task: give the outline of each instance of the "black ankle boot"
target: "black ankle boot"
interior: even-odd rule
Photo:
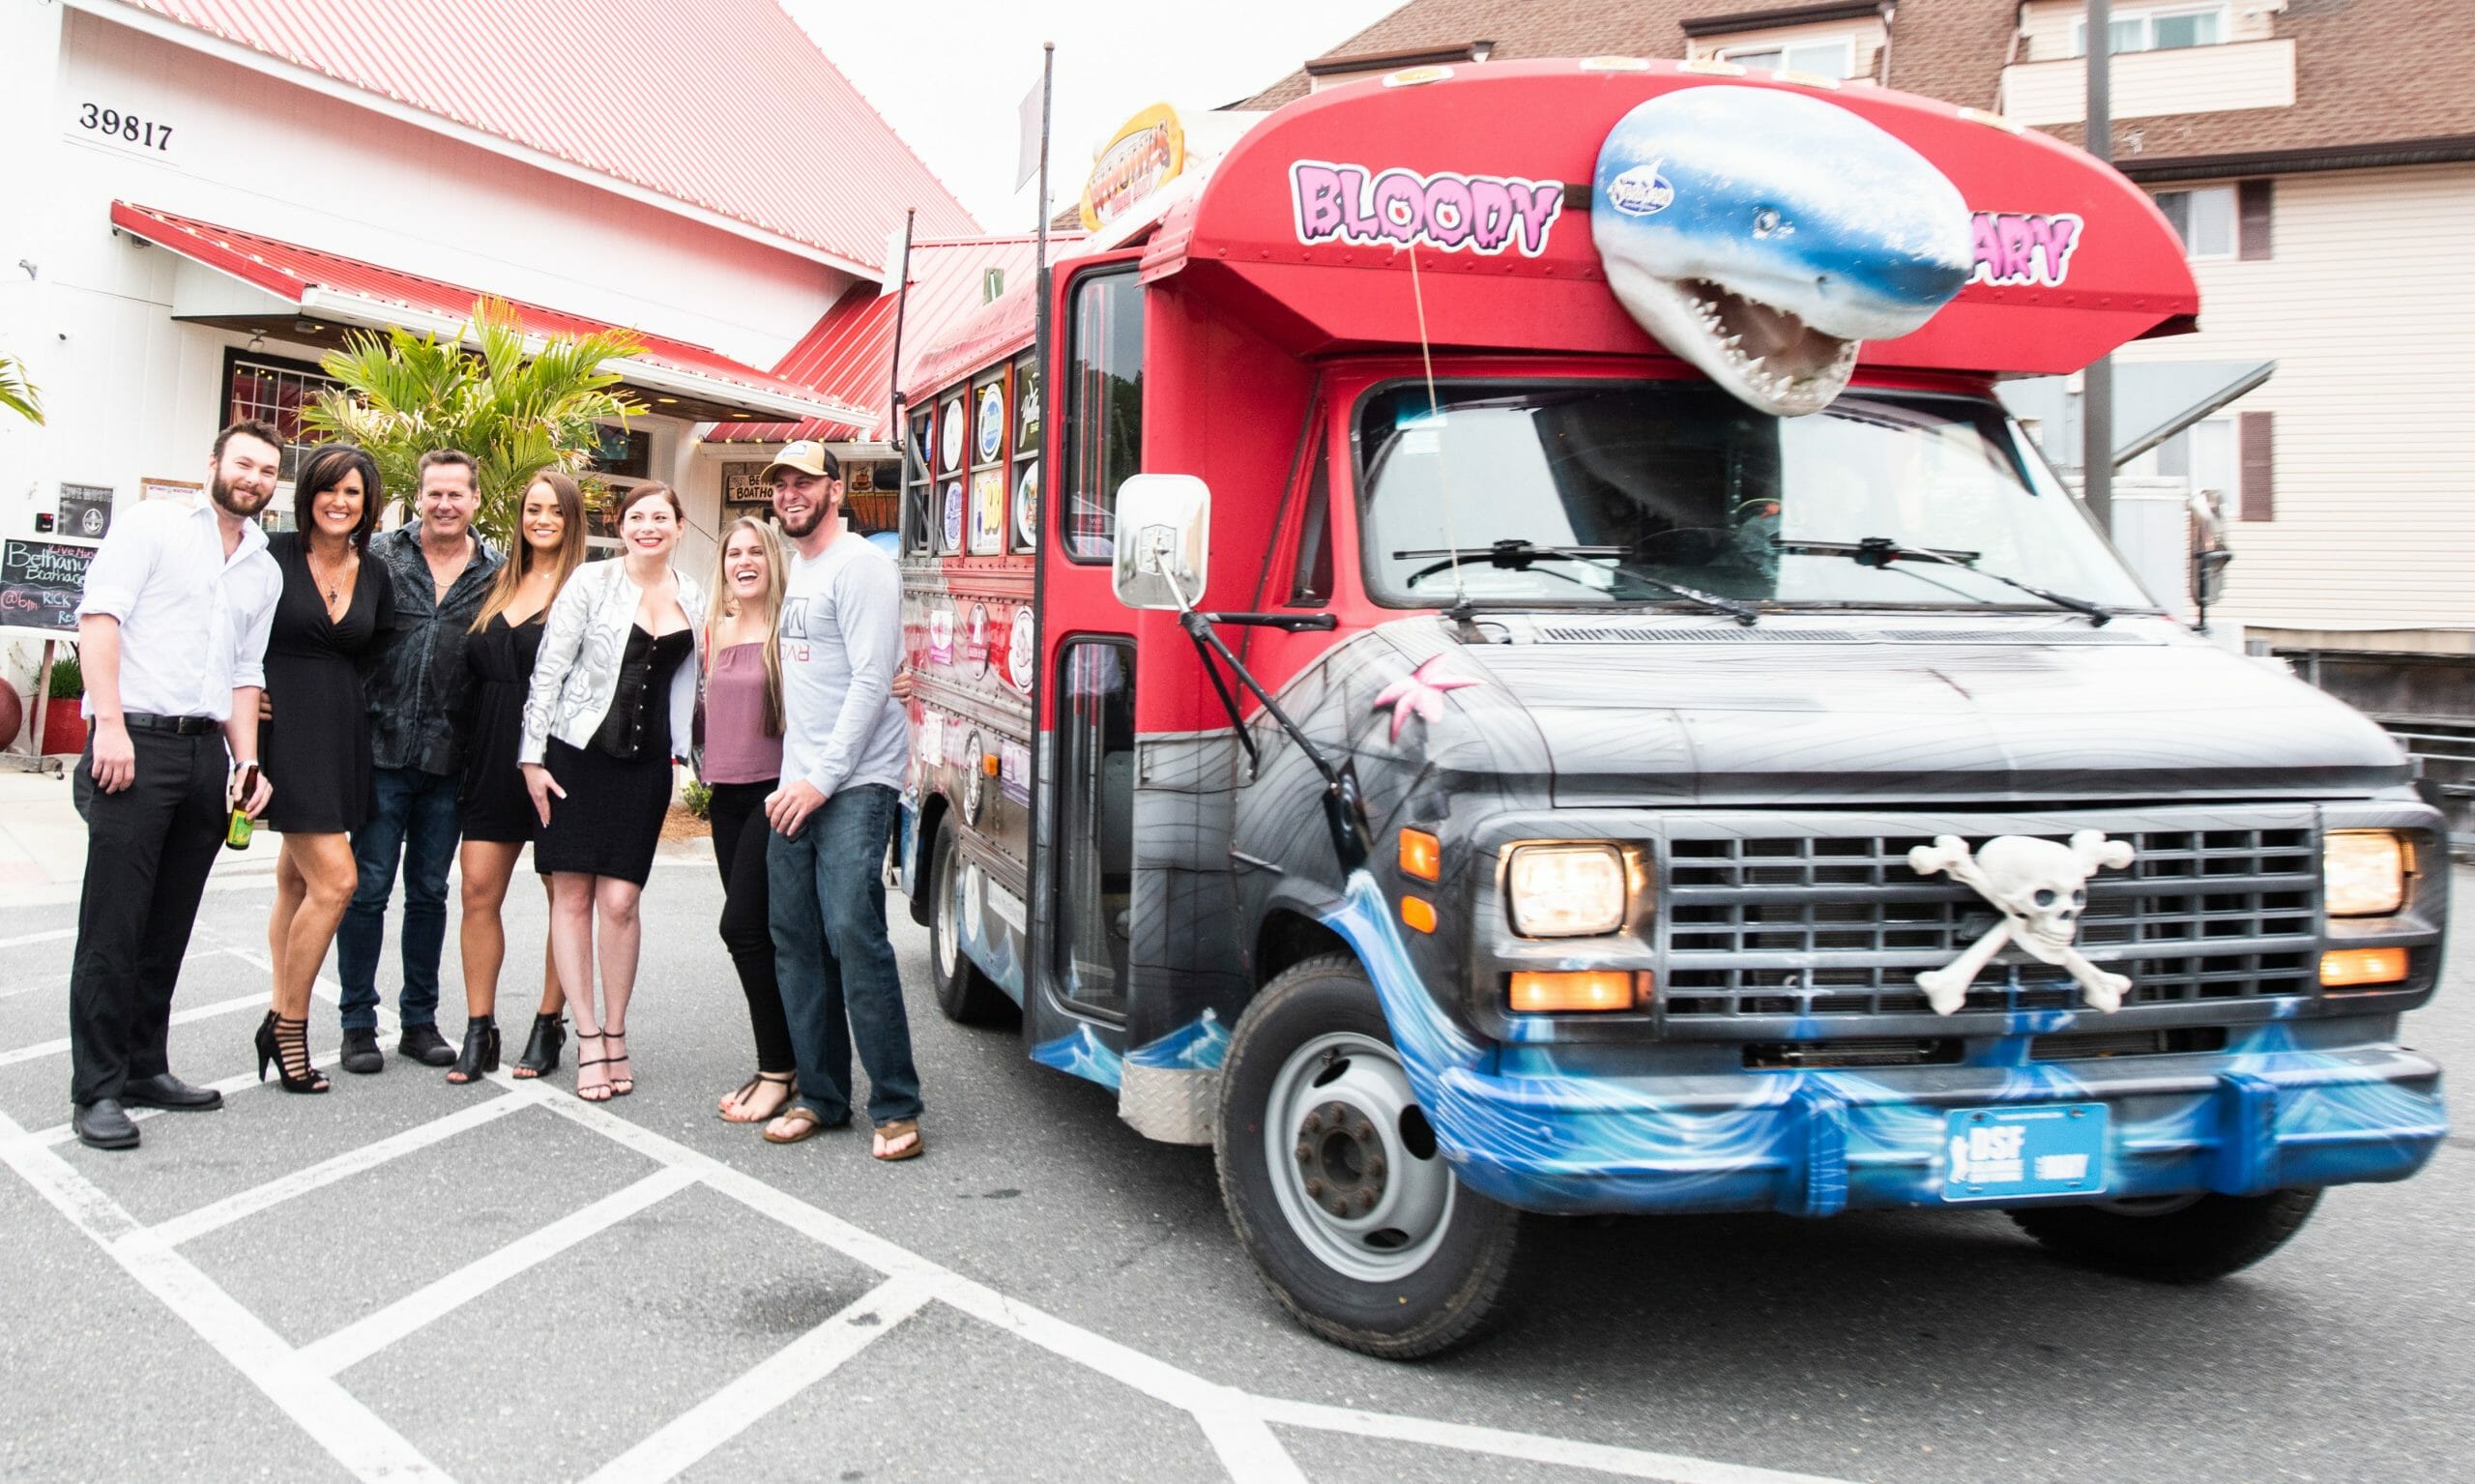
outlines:
[[[557,1070],[567,1036],[563,1013],[537,1014],[514,1074],[517,1078],[538,1077]]]
[[[500,1066],[501,1037],[492,1016],[469,1017],[459,1054],[447,1075],[447,1081],[455,1084],[468,1084],[478,1081],[484,1073],[496,1071]]]

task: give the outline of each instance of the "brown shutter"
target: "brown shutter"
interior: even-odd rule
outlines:
[[[2265,260],[2272,257],[2273,181],[2267,178],[2238,182],[2238,257],[2242,260]]]
[[[2239,414],[2238,428],[2240,466],[2239,519],[2246,521],[2269,521],[2274,519],[2273,479],[2274,461],[2273,413],[2267,412],[2247,412]]]

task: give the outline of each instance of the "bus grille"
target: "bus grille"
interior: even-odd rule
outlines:
[[[1932,1014],[1914,975],[1944,966],[1999,920],[1994,907],[1966,887],[1911,871],[1907,853],[1932,839],[1922,833],[1670,838],[1666,905],[1667,969],[1661,988],[1664,1016],[1672,1022],[1745,1016],[1849,1017]],[[2307,827],[2107,829],[2137,848],[2132,867],[2092,878],[2077,943],[2086,957],[2135,980],[2124,1006],[2238,1001],[2313,993],[2320,873],[2315,831]],[[1979,975],[1962,1012],[2079,1008],[2082,993],[2060,967],[2039,963],[2011,946]],[[2074,821],[2051,839],[2106,823]],[[1975,848],[1987,838],[1956,829]]]

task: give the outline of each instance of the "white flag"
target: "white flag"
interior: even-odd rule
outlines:
[[[1042,146],[1046,78],[1044,68],[1043,75],[1025,98],[1019,107],[1019,142],[1017,190],[1031,183],[1038,171]]]

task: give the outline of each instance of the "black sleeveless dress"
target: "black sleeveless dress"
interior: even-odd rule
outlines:
[[[535,836],[535,868],[540,873],[568,872],[619,878],[641,886],[647,881],[673,789],[669,695],[673,676],[692,652],[693,636],[684,628],[655,639],[641,627],[631,627],[621,662],[619,682],[611,705],[589,746],[578,748],[552,737],[546,743],[544,764],[567,797],[551,796],[550,820]]]
[[[525,843],[535,839],[539,824],[518,764],[523,712],[544,626],[541,613],[520,625],[510,626],[501,613],[466,641],[465,657],[473,681],[466,767],[457,799],[463,839],[503,843]]]
[[[395,606],[386,564],[363,557],[354,591],[340,619],[331,619],[321,590],[307,561],[305,535],[295,530],[269,537],[268,547],[283,577],[264,661],[271,718],[260,723],[258,755],[274,790],[262,826],[283,833],[336,833],[357,830],[368,820],[375,806],[370,720],[364,684],[364,666],[392,624]]]

